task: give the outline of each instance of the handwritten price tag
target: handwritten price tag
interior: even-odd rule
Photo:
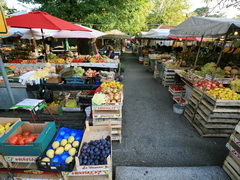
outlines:
[[[109,174],[109,171],[101,170],[94,170],[90,171],[80,171],[66,172],[61,173],[65,176],[83,176],[90,175],[88,176],[99,175],[105,175]]]

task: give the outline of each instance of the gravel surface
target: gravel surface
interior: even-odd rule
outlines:
[[[183,116],[174,113],[172,108],[174,103],[168,90],[168,87],[163,87],[160,82],[160,81],[153,78],[153,73],[147,72],[147,67],[140,64],[138,64],[138,58],[132,54],[123,54],[121,61],[124,65],[126,71],[123,73],[124,93],[123,120],[122,134],[123,138],[122,143],[114,142],[113,147],[113,163],[114,169],[118,166],[137,166],[160,167],[199,166],[222,166],[224,160],[229,152],[225,146],[229,138],[201,138],[197,132]]]

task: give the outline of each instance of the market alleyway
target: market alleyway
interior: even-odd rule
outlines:
[[[226,138],[200,138],[199,134],[195,130],[182,115],[178,115],[173,112],[172,107],[174,103],[169,92],[168,91],[168,87],[162,87],[160,80],[154,79],[153,74],[147,71],[147,67],[140,64],[138,64],[138,58],[132,54],[123,54],[121,60],[125,68],[123,84],[124,83],[123,131],[122,129],[123,138],[122,143],[114,143],[113,148],[113,161],[114,169],[118,166],[133,166],[156,167],[169,167],[192,166],[222,166],[225,158],[229,152],[225,146],[228,139]]]

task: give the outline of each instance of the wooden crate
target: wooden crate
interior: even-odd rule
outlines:
[[[227,174],[231,177],[232,180],[239,180],[240,178],[240,161],[230,153],[227,157],[225,161],[224,160],[223,168]]]
[[[5,160],[3,156],[0,154],[0,162],[1,168],[4,167],[4,168],[8,168],[8,164]]]
[[[46,83],[50,83],[57,84],[62,82],[62,78],[58,76],[49,76],[45,78],[49,78],[45,80]]]
[[[112,141],[119,141],[121,144],[122,137],[121,132],[122,134],[122,119],[120,118],[105,119],[101,118],[93,118],[93,125],[96,126],[108,126],[110,124],[111,127]]]
[[[200,135],[200,136],[205,137],[229,137],[233,130],[232,129],[218,128],[207,128],[204,123],[204,122],[200,117],[199,115],[196,115],[193,122],[192,123],[192,124],[197,131]]]
[[[107,126],[89,126],[88,122],[86,122],[86,129],[79,149],[78,156],[75,157],[76,164],[75,165],[74,171],[70,172],[62,172],[64,179],[92,179],[112,179],[112,148],[111,150],[111,155],[108,157],[106,165],[81,165],[79,162],[80,151],[82,147],[84,142],[89,142],[92,140],[96,140],[107,137],[107,136],[111,136],[111,128],[110,124]],[[111,146],[112,147],[112,143]]]

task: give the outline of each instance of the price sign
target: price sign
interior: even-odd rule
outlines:
[[[3,10],[1,4],[0,6],[0,34],[4,35],[8,34],[8,30],[4,15]]]
[[[23,156],[25,157],[21,156],[17,157],[19,156],[4,156],[4,157],[7,162],[14,162],[29,163],[35,163],[35,162],[37,158],[36,156]]]

